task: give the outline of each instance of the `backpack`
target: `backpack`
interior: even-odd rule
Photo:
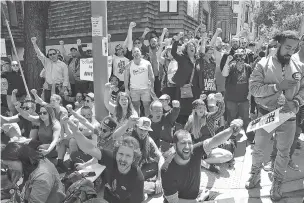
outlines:
[[[66,197],[64,201],[64,203],[73,203],[77,201],[78,200],[82,203],[94,198],[97,198],[97,193],[94,188],[94,184],[90,181],[86,179],[83,175],[77,172],[75,172],[71,174],[67,176],[66,176],[62,182],[64,182],[65,188],[69,188],[66,191]]]

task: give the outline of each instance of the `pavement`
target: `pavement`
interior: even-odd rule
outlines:
[[[201,188],[206,188],[213,193],[221,194],[215,198],[217,200],[209,201],[204,201],[210,203],[270,203],[274,202],[270,198],[270,193],[272,174],[262,170],[261,177],[262,177],[260,187],[250,190],[245,189],[245,183],[248,179],[252,161],[251,153],[254,145],[248,145],[246,138],[243,132],[242,135],[238,137],[238,142],[235,154],[235,164],[234,168],[229,168],[227,164],[220,164],[221,172],[219,175],[210,172],[204,169],[201,172]],[[295,171],[289,168],[287,169],[284,182],[282,186],[283,198],[282,200],[275,203],[303,203],[304,191],[304,163],[303,159],[304,155],[304,134],[301,134],[300,138],[302,146],[302,150],[296,150],[293,156],[293,161],[300,166],[300,171]],[[266,151],[264,160],[266,163],[269,159],[273,144],[273,141],[270,141]],[[163,197],[149,198],[145,203],[163,203]]]

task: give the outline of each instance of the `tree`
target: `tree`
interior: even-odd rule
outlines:
[[[255,12],[254,20],[258,27],[263,28],[267,27],[268,31],[273,32],[270,30],[294,30],[299,31],[301,22],[301,18],[304,14],[303,15],[304,5],[304,1],[262,1],[259,9]],[[266,35],[270,33],[265,32]]]
[[[31,42],[31,37],[37,37],[37,43],[42,52],[45,52],[46,38],[46,31],[48,24],[48,9],[51,1],[24,1],[24,38],[25,42],[24,47],[25,48],[24,53],[24,60],[25,64],[24,71],[27,82],[29,89],[40,89],[42,86],[42,81],[39,75],[43,67],[41,61],[39,60]]]

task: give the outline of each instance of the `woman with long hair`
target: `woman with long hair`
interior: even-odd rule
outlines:
[[[36,146],[42,154],[48,158],[52,161],[57,158],[56,145],[58,144],[60,136],[61,128],[60,122],[56,119],[55,114],[53,108],[47,105],[48,106],[41,106],[40,109],[39,116],[30,115],[28,112],[20,108],[20,104],[18,101],[15,106],[20,115],[31,122],[40,123],[36,139],[32,140],[32,144]]]
[[[173,42],[171,53],[173,57],[178,63],[178,68],[172,79],[172,80],[176,85],[176,96],[177,100],[179,100],[182,107],[179,115],[178,122],[182,124],[185,124],[189,115],[191,112],[191,104],[194,100],[198,98],[200,94],[199,91],[198,74],[197,47],[194,41],[192,40],[184,44],[184,48],[181,54],[178,54],[178,46],[181,46],[183,42],[181,41],[185,41],[183,34],[184,33],[180,33],[176,38],[174,44]],[[192,95],[189,94],[190,91],[192,91]]]
[[[109,112],[116,121],[118,123],[118,127],[122,125],[126,122],[127,122],[131,115],[138,116],[137,113],[134,108],[132,103],[131,98],[126,92],[120,92],[118,93],[116,102],[114,103],[110,101],[111,93],[112,92],[110,83],[107,83],[106,85],[104,97],[104,101],[105,105]]]
[[[35,202],[52,203],[61,203],[65,197],[63,185],[62,184],[58,172],[53,164],[48,160],[44,158],[43,154],[35,150],[28,145],[18,143],[14,142],[10,142],[1,152],[2,165],[10,171],[11,177],[11,181],[13,182],[14,186],[23,175],[23,182],[25,183],[24,190],[24,202],[27,203]]]

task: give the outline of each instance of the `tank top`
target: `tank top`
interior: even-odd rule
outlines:
[[[136,65],[133,60],[131,63],[130,70],[130,88],[139,90],[142,89],[148,89],[149,87],[148,67],[150,65],[151,65],[149,61],[142,59],[141,60],[139,65]]]
[[[39,141],[43,144],[50,144],[52,142],[53,138],[53,125],[51,123],[47,126],[45,125],[43,121],[41,121],[40,124],[38,132],[38,137]]]

